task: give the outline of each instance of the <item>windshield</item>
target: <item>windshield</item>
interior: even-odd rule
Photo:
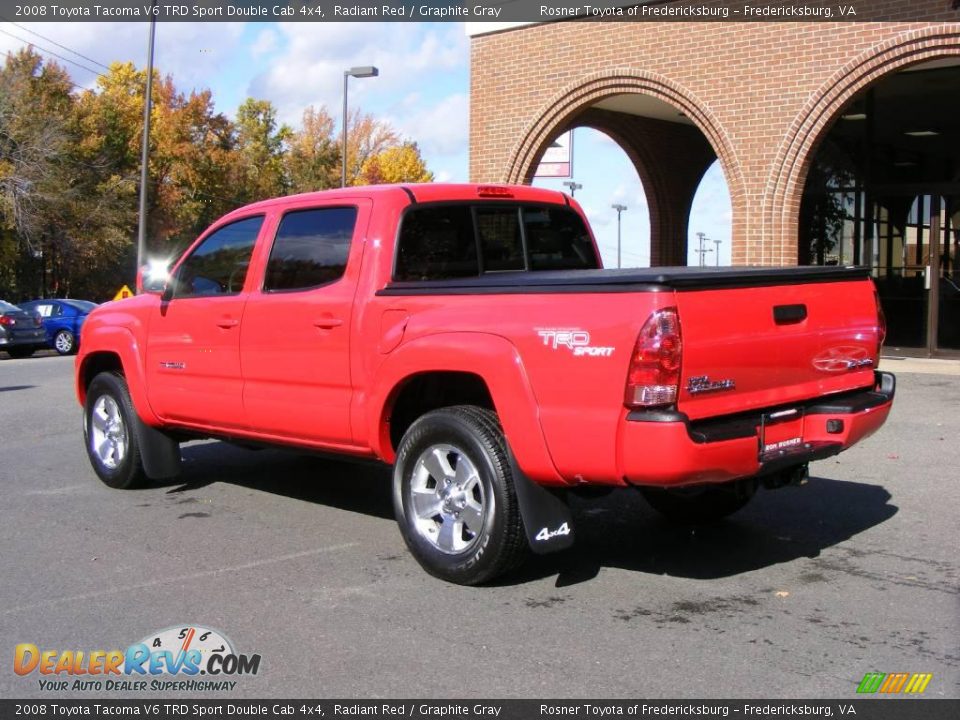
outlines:
[[[0,300],[0,312],[4,313],[11,312],[21,311],[20,308],[4,301]]]

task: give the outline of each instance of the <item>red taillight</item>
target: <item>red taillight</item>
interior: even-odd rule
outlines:
[[[629,367],[625,391],[625,406],[630,407],[651,407],[674,404],[677,399],[681,365],[682,349],[680,324],[676,308],[667,308],[655,312],[648,318],[638,336]]]
[[[513,198],[514,194],[509,188],[497,186],[478,186],[477,191],[478,197],[497,198]]]
[[[11,326],[15,323],[12,319],[6,316],[0,316],[0,325],[5,326]]]
[[[885,316],[877,289],[874,286],[874,294],[877,312],[877,331],[878,335],[877,342],[877,354],[878,360],[887,332],[887,325]]]

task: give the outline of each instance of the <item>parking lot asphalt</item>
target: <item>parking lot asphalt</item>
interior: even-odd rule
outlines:
[[[102,485],[89,467],[81,442],[81,415],[72,390],[72,358],[48,357],[13,360],[0,358],[0,698],[132,696],[125,692],[41,691],[37,672],[21,677],[13,672],[14,647],[21,642],[58,650],[120,650],[166,627],[197,625],[221,630],[241,653],[262,655],[258,675],[237,677],[235,690],[213,697],[414,698],[523,697],[539,698],[778,697],[851,699],[866,671],[933,673],[925,696],[960,698],[960,376],[901,373],[893,413],[884,429],[847,453],[812,465],[808,486],[761,492],[748,507],[722,524],[695,530],[670,527],[632,491],[619,491],[597,501],[576,500],[578,545],[566,554],[532,560],[521,572],[487,588],[456,587],[428,577],[408,554],[392,519],[388,469],[267,450],[251,451],[212,441],[184,445],[185,473],[179,481],[135,491],[114,491]]]

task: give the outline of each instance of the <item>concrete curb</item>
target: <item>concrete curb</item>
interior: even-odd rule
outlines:
[[[881,357],[879,369],[895,373],[905,373],[934,374],[960,376],[960,360],[896,357]]]

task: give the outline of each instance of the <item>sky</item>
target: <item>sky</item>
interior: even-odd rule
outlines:
[[[179,90],[211,88],[217,109],[231,117],[246,97],[272,101],[281,121],[296,127],[308,105],[325,105],[334,117],[340,118],[344,69],[360,65],[376,65],[381,73],[376,78],[350,79],[349,104],[388,122],[407,139],[415,140],[437,181],[468,182],[469,41],[462,23],[158,23],[155,47],[155,67],[172,77]],[[626,155],[612,140],[598,132],[583,128],[574,131],[574,180],[584,186],[575,193],[591,221],[606,267],[616,267],[617,213],[610,207],[614,202],[628,206],[621,216],[621,254],[623,267],[649,265],[649,220],[642,185]],[[94,87],[97,73],[112,61],[132,61],[140,68],[146,64],[149,24],[144,22],[90,23],[16,23],[0,21],[0,55],[31,43],[39,53],[67,68],[77,86]],[[721,266],[730,263],[730,200],[722,172],[716,163],[706,174],[695,197],[691,215],[689,264],[698,264],[696,231],[722,243],[707,242],[706,265],[716,264],[717,247]],[[563,190],[562,179],[543,179],[534,184]]]

